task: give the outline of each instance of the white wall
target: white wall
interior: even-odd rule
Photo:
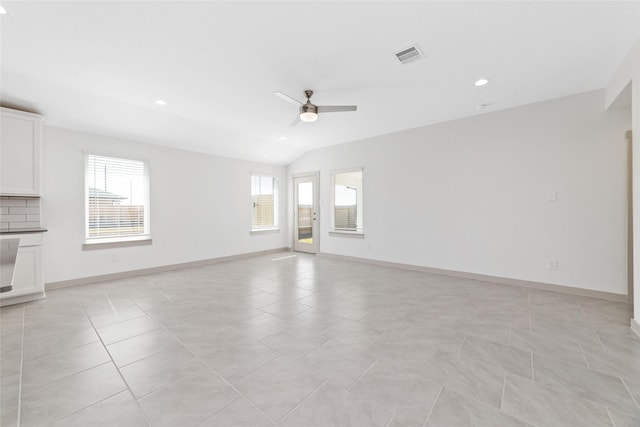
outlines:
[[[42,224],[50,230],[45,235],[43,247],[43,277],[45,283],[74,279],[253,252],[290,246],[286,226],[278,233],[250,235],[250,171],[274,173],[280,181],[280,224],[286,224],[286,208],[287,192],[285,167],[265,165],[88,134],[54,127],[45,126],[43,139],[42,180]],[[150,169],[151,231],[153,244],[149,246],[83,251],[85,206],[84,197],[84,167],[83,152],[92,152],[119,157],[148,160]],[[113,253],[117,255],[117,262],[112,259]]]
[[[321,252],[576,287],[622,294],[627,294],[626,267],[627,165],[625,131],[631,127],[629,110],[604,111],[605,91],[596,91],[335,146],[310,152],[289,166],[289,174],[320,170],[321,212],[329,213],[329,172],[334,169],[364,166],[364,239],[329,235],[329,214],[321,215]],[[559,270],[547,270],[546,259],[558,259]],[[546,201],[547,191],[557,191],[557,202]]]
[[[628,55],[619,67],[608,86],[606,92],[607,107],[611,106],[626,88],[631,85],[632,122],[633,140],[633,208],[634,214],[633,218],[634,276],[634,319],[635,323],[634,330],[640,335],[640,291],[640,218],[638,214],[640,210],[640,150],[638,144],[640,133],[640,40],[638,40]]]

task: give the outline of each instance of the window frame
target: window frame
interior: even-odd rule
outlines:
[[[250,173],[249,188],[249,203],[251,207],[250,216],[250,235],[254,235],[272,233],[280,231],[280,195],[279,180],[277,175],[269,172],[251,171]],[[253,208],[254,210],[253,201],[253,177],[270,178],[273,180],[273,200],[274,206],[273,219],[274,223],[270,226],[254,228],[253,217]]]
[[[117,154],[100,152],[92,151],[83,152],[84,192],[84,204],[85,208],[84,227],[84,242],[82,246],[83,250],[105,249],[121,247],[151,245],[152,243],[151,232],[150,213],[151,209],[150,192],[150,163],[148,160],[129,156],[124,156]],[[94,156],[99,157],[130,161],[141,162],[144,167],[143,175],[144,179],[144,229],[142,234],[101,237],[89,237],[89,191],[90,185],[88,173],[88,162],[90,156]]]
[[[358,236],[363,237],[364,235],[364,167],[352,167],[354,168],[349,168],[334,170],[330,171],[330,209],[330,226],[329,233],[333,235]],[[336,209],[335,199],[336,195],[336,176],[341,174],[359,172],[361,173],[360,182],[360,191],[358,191],[356,198],[356,203],[357,211],[360,211],[361,224],[356,223],[356,228],[352,230],[350,229],[337,228],[335,223],[336,219],[335,211]]]

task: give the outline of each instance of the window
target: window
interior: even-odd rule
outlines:
[[[147,164],[142,161],[100,156],[91,154],[85,156],[86,214],[86,243],[105,243],[149,239],[149,196],[148,171]]]
[[[346,171],[336,172],[332,174],[332,188],[333,192],[332,199],[332,230],[338,232],[363,233],[363,173],[362,169],[355,169]]]
[[[251,231],[275,230],[278,229],[278,195],[277,178],[271,175],[257,174],[251,173],[251,196],[252,216]]]

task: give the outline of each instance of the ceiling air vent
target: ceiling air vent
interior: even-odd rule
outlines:
[[[413,45],[400,51],[395,54],[398,60],[403,64],[415,61],[423,57],[422,53],[417,45]]]

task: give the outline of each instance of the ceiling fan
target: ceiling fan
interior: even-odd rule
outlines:
[[[310,99],[314,92],[311,90],[305,90],[304,93],[307,99],[307,103],[303,103],[279,91],[273,92],[273,94],[288,102],[293,104],[299,107],[299,116],[291,123],[291,127],[297,125],[300,121],[307,122],[312,122],[316,121],[319,113],[356,111],[358,106],[317,106],[311,103]]]

